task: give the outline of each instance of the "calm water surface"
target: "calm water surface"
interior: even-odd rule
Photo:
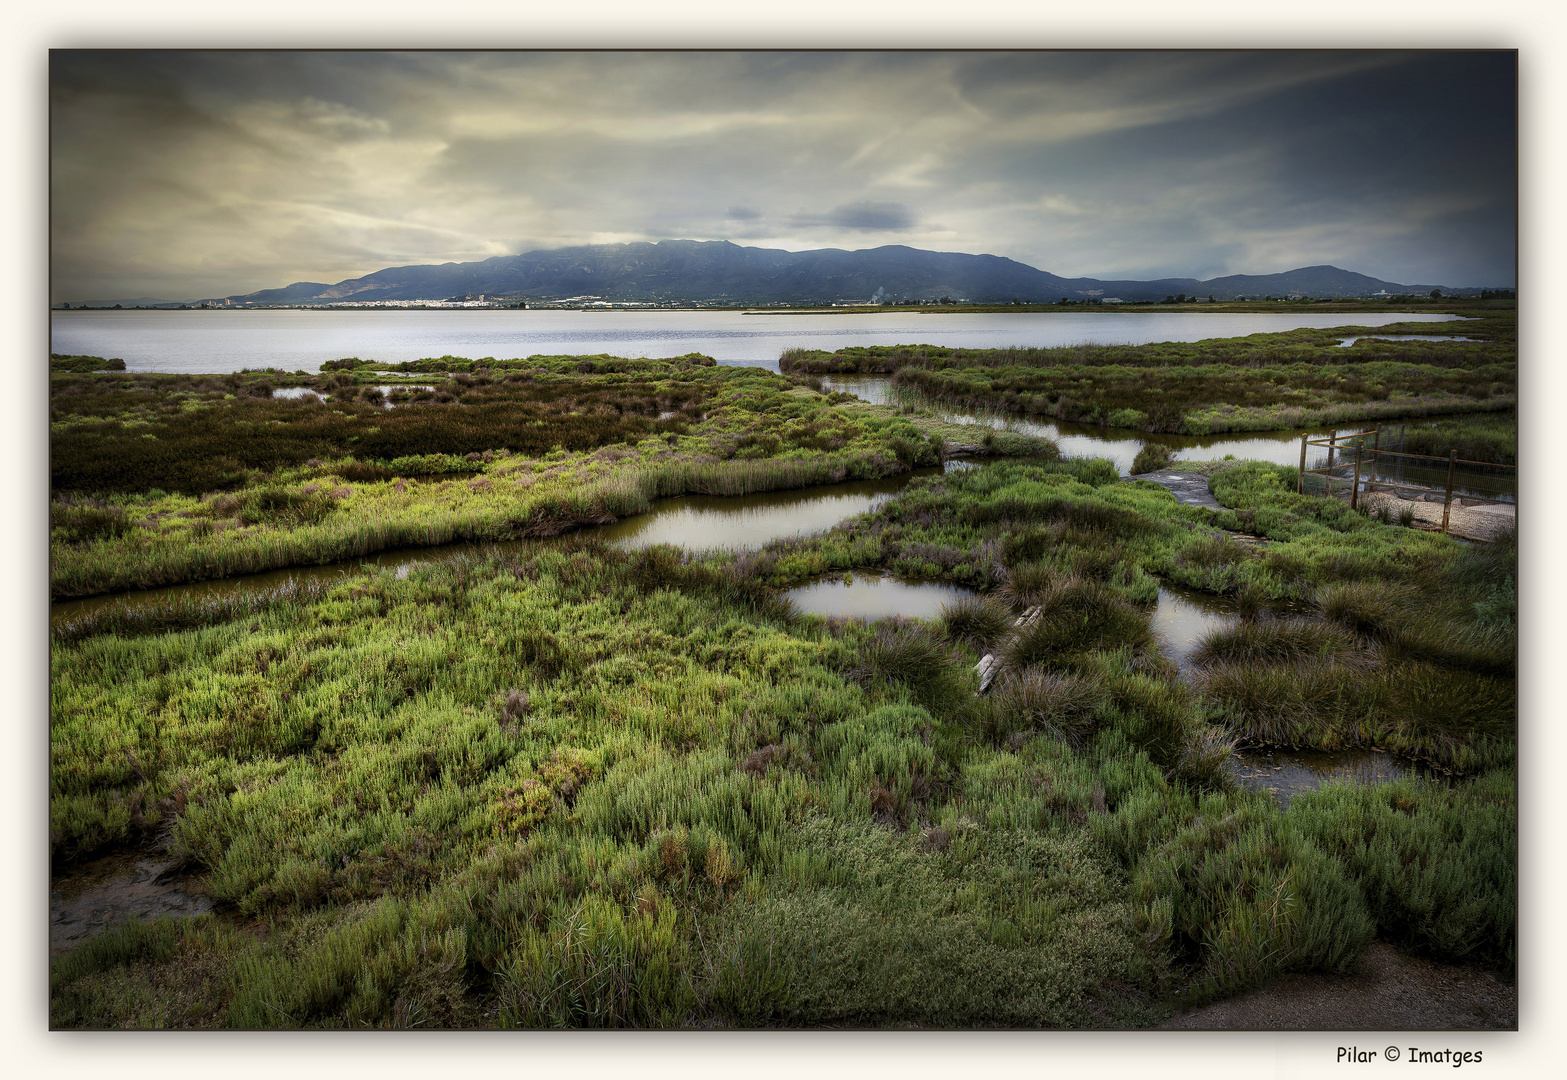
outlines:
[[[739,550],[759,547],[771,540],[825,531],[845,518],[873,509],[917,476],[937,475],[932,467],[884,479],[731,497],[691,496],[659,500],[651,512],[579,531],[578,535],[597,535],[615,546],[638,550],[662,542],[695,550],[718,549]],[[363,565],[390,570],[402,578],[419,568],[459,557],[524,550],[535,541],[511,541],[488,544],[468,543],[384,552],[325,566],[295,567],[232,578],[58,602],[51,606],[51,625],[62,625],[116,606],[139,609],[173,601],[213,602],[288,587],[290,583],[331,582],[359,572]]]
[[[752,548],[774,539],[823,531],[847,517],[873,508],[907,484],[913,473],[890,479],[729,498],[689,497],[661,500],[650,513],[589,530],[622,547],[637,548],[669,542],[693,550]],[[534,540],[492,544],[468,544],[390,552],[326,566],[293,568],[234,578],[62,602],[51,606],[51,625],[62,626],[114,606],[134,610],[176,600],[211,602],[288,587],[292,583],[342,580],[368,566],[393,570],[399,576],[460,556],[524,550]],[[889,575],[860,573],[829,577],[787,592],[800,611],[835,616],[937,618],[944,606],[974,591],[945,583],[905,581]],[[1373,783],[1405,775],[1411,767],[1376,751],[1351,751],[1332,753],[1274,751],[1237,753],[1230,759],[1231,772],[1244,787],[1271,792],[1286,806],[1291,795],[1331,782]],[[1184,671],[1201,636],[1234,621],[1233,601],[1165,584],[1151,619],[1165,653]],[[123,902],[183,905],[184,895],[150,886],[152,871],[143,872],[126,877],[131,892],[99,902],[96,893],[79,913],[56,897],[56,936],[73,934],[72,920],[94,924],[119,915]]]
[[[1235,606],[1232,600],[1170,585],[1161,585],[1158,601],[1152,619],[1152,627],[1160,640],[1163,654],[1172,660],[1183,672],[1189,670],[1191,657],[1204,635],[1232,624],[1235,620]]]
[[[918,312],[805,315],[686,311],[634,312],[492,310],[396,311],[51,311],[51,352],[123,358],[130,372],[218,373],[269,367],[316,372],[322,362],[348,356],[391,363],[445,355],[506,359],[541,354],[608,354],[627,357],[663,357],[699,351],[729,365],[775,367],[782,351],[793,347],[830,350],[859,345],[928,344],[972,348],[1180,342],[1346,324],[1380,326],[1395,322],[1444,322],[1459,316],[1433,313],[1106,313],[922,314]]]
[[[849,375],[822,377],[823,389],[849,392],[872,404],[901,405],[924,409],[949,422],[982,425],[1050,438],[1066,457],[1101,457],[1111,460],[1123,477],[1128,475],[1138,451],[1149,442],[1172,449],[1177,470],[1180,460],[1251,459],[1298,467],[1302,434],[1312,439],[1354,434],[1374,425],[1373,421],[1346,426],[1205,435],[1182,435],[1086,425],[985,410],[969,411],[949,408],[911,389],[896,385],[889,375]],[[1461,495],[1516,502],[1516,474],[1510,470],[1485,471],[1461,466],[1455,473],[1455,492]],[[1367,465],[1362,480],[1394,480],[1439,489],[1446,485],[1446,465],[1389,457],[1380,462],[1375,476]],[[1404,429],[1420,422],[1385,421],[1382,448],[1397,450]],[[1354,456],[1335,455],[1335,463],[1350,462],[1334,482],[1338,490],[1347,490]],[[1326,465],[1326,449],[1308,446],[1308,469]]]
[[[617,546],[636,550],[664,542],[696,550],[719,548],[734,550],[756,548],[774,540],[823,532],[848,517],[871,510],[903,488],[914,473],[894,477],[798,490],[763,493],[737,497],[689,496],[660,500],[655,511],[596,528],[596,533]],[[916,475],[936,475],[936,469],[923,469]]]
[[[831,616],[856,616],[871,620],[893,616],[929,619],[937,618],[945,606],[964,596],[974,595],[973,590],[937,582],[918,582],[904,581],[888,575],[858,573],[833,577],[791,590],[785,594],[800,611]]]
[[[1300,750],[1251,751],[1232,755],[1229,763],[1231,775],[1244,789],[1270,792],[1282,806],[1287,808],[1293,796],[1318,790],[1329,783],[1363,785],[1388,782],[1412,775],[1429,775],[1426,771],[1379,750],[1356,749],[1331,752]]]

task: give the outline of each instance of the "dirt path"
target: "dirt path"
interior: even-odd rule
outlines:
[[[1171,470],[1160,470],[1130,477],[1135,480],[1149,480],[1170,490],[1179,503],[1219,510],[1224,508],[1209,492],[1208,479],[1205,475]]]
[[[1476,967],[1444,965],[1405,955],[1383,942],[1372,942],[1355,973],[1344,976],[1321,974],[1291,974],[1233,998],[1176,1015],[1159,1026],[1166,1029],[1221,1030],[1517,1030],[1517,988]]]

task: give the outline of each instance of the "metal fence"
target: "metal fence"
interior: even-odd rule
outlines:
[[[1373,429],[1312,439],[1307,435],[1302,436],[1297,492],[1305,493],[1307,476],[1322,476],[1327,496],[1335,496],[1334,483],[1339,482],[1352,507],[1358,509],[1362,492],[1372,487],[1417,493],[1423,496],[1440,490],[1425,484],[1403,482],[1403,462],[1435,463],[1446,466],[1441,532],[1448,531],[1458,465],[1475,466],[1488,470],[1516,470],[1516,466],[1459,459],[1454,449],[1445,457],[1381,449],[1383,428]],[[1307,469],[1308,447],[1326,448],[1326,464]],[[1391,461],[1396,467],[1392,478],[1382,474],[1384,461]]]

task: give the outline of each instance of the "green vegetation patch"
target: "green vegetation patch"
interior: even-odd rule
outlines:
[[[549,535],[646,511],[654,499],[685,494],[738,494],[882,477],[937,464],[966,439],[970,453],[1057,453],[1047,440],[1012,434],[987,438],[976,429],[799,389],[778,375],[689,360],[645,361],[531,359],[525,370],[456,375],[424,398],[392,407],[350,396],[355,376],[339,370],[324,387],[332,401],[274,399],[270,375],[242,374],[225,377],[62,377],[53,389],[53,595],[74,596],[345,560],[390,548]]]
[[[1412,323],[1376,328],[1348,326],[1325,330],[1312,329],[1188,343],[1044,348],[955,349],[926,345],[848,347],[833,353],[795,349],[784,353],[779,369],[800,378],[839,373],[891,373],[894,384],[918,398],[961,409],[988,409],[1087,424],[1189,434],[1280,429],[1375,418],[1514,409],[1517,390],[1515,322],[1510,311],[1488,311],[1455,325],[1466,341],[1397,341],[1367,335],[1430,334],[1451,329],[1447,324]],[[1338,344],[1349,335],[1359,337],[1348,349]]]
[[[55,962],[51,1008],[57,1026],[1137,1026],[1290,971],[1345,971],[1374,934],[1441,957],[1509,967],[1515,959],[1511,673],[1475,634],[1515,634],[1505,589],[1516,563],[1506,547],[1469,548],[1293,495],[1287,470],[1246,462],[1213,478],[1224,512],[1182,506],[1153,484],[1120,481],[1103,462],[1002,463],[915,481],[901,495],[821,536],[700,558],[662,546],[631,554],[563,537],[498,557],[460,558],[408,573],[362,572],[334,586],[125,635],[114,619],[60,636],[52,653],[51,845],[57,861],[164,837],[220,908],[217,918],[110,932]],[[1299,686],[1306,670],[1354,690],[1308,700],[1291,741],[1391,744],[1462,770],[1492,766],[1481,779],[1325,791],[1282,810],[1267,796],[1235,790],[1225,766],[1232,744],[1275,721],[1207,674],[1239,661]],[[773,590],[819,572],[880,566],[968,584],[984,596],[931,623],[800,617]],[[1314,605],[1210,640],[1199,680],[1183,680],[1147,629],[1159,572]],[[1043,603],[1049,616],[988,697],[976,697],[973,664],[1019,607]],[[1285,551],[1231,551],[1216,523],[1246,514]],[[1347,551],[1361,562],[1361,578],[1336,577]],[[1377,581],[1392,603],[1344,585]]]

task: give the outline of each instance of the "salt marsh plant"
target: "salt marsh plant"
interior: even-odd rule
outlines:
[[[1036,619],[1020,628],[1007,649],[1007,663],[1019,668],[1037,664],[1057,663],[1083,652],[1120,649],[1147,650],[1154,644],[1149,612],[1130,602],[1112,588],[1099,582],[1067,578],[1051,589],[1041,602],[1041,612]]]
[[[1296,618],[1244,619],[1230,626],[1210,631],[1200,639],[1192,658],[1196,664],[1229,663],[1243,664],[1335,658],[1354,649],[1354,641],[1338,627],[1318,621]]]
[[[1100,712],[1111,701],[1102,673],[1056,674],[1036,667],[1009,671],[991,692],[987,735],[998,741],[1023,731],[1036,731],[1080,749],[1093,732]]]
[[[945,605],[940,615],[940,620],[948,639],[956,644],[965,644],[982,653],[987,652],[1003,639],[1011,628],[1014,620],[1007,606],[991,597],[964,596]]]
[[[1283,470],[1247,462],[1212,478],[1223,512],[1180,505],[1163,489],[1119,481],[1108,464],[1044,460],[915,478],[895,497],[829,531],[738,554],[655,547],[633,553],[565,534],[395,573],[362,568],[331,584],[248,603],[93,616],[56,632],[51,655],[50,844],[54,861],[162,843],[216,903],[217,917],[110,933],[54,963],[50,1012],[56,1026],[406,1027],[555,1026],[1148,1027],[1179,1005],[1238,991],[1288,971],[1344,971],[1374,933],[1437,956],[1507,967],[1514,955],[1514,680],[1476,645],[1454,648],[1398,613],[1413,610],[1448,637],[1515,630],[1506,605],[1517,561],[1372,521],[1292,492]],[[254,533],[293,559],[363,509],[450,501],[468,517],[408,514],[363,543],[425,529],[429,539],[511,516],[538,531],[697,484],[745,486],[840,467],[906,468],[888,440],[924,434],[881,412],[821,417],[830,406],[780,389],[776,413],[689,434],[542,458],[430,449],[468,470],[349,480],[344,456],[309,459],[229,493],[235,505],[199,518],[228,535],[248,493],[351,490],[321,522]],[[1263,615],[1214,640],[1190,683],[1158,656],[1149,622],[1159,574],[1299,601],[1345,579],[1399,589],[1407,608],[1360,619]],[[1231,739],[1301,746],[1381,745],[1463,773],[1450,786],[1326,791],[1281,809],[1265,795],[1238,790],[1224,770]],[[952,607],[941,621],[830,619],[796,613],[775,591],[823,573],[908,569],[977,591],[980,601]],[[975,697],[974,647],[997,642],[1021,602],[1044,609],[1017,637],[1007,672],[987,698]],[[117,496],[145,544],[175,515],[217,501]],[[1261,554],[1205,538],[1243,513],[1271,546]],[[866,439],[860,458],[803,446],[842,421]],[[747,432],[803,452],[743,459]],[[689,437],[734,456],[671,461]],[[461,397],[507,384],[474,368]],[[498,500],[501,485],[537,494]]]
[[[1150,442],[1144,444],[1135,456],[1129,471],[1133,475],[1157,471],[1168,468],[1173,461],[1174,453],[1170,447]]]
[[[938,464],[955,426],[856,403],[842,406],[759,370],[638,361],[630,373],[586,378],[556,362],[539,365],[528,383],[511,384],[474,376],[453,408],[263,401],[226,393],[246,385],[243,378],[135,377],[127,390],[82,376],[55,388],[55,545],[52,588],[60,598],[350,559],[388,548],[552,535],[648,510],[652,499],[690,493],[732,495],[887,476]],[[1016,435],[1005,448],[1055,455],[1049,442]],[[675,418],[657,419],[665,405],[677,406]]]
[[[1477,341],[1424,342],[1375,340],[1367,335],[1347,349],[1338,347],[1343,336],[1367,329],[1302,330],[1204,342],[1095,347],[964,349],[922,345],[850,347],[831,353],[793,349],[781,356],[779,369],[789,374],[890,373],[897,388],[952,407],[1048,416],[1071,422],[1190,434],[1281,429],[1383,417],[1405,418],[1484,411],[1511,412],[1516,406],[1516,340],[1512,312],[1494,312],[1465,327]],[[1466,431],[1447,433],[1487,459],[1496,460],[1500,450]]]

